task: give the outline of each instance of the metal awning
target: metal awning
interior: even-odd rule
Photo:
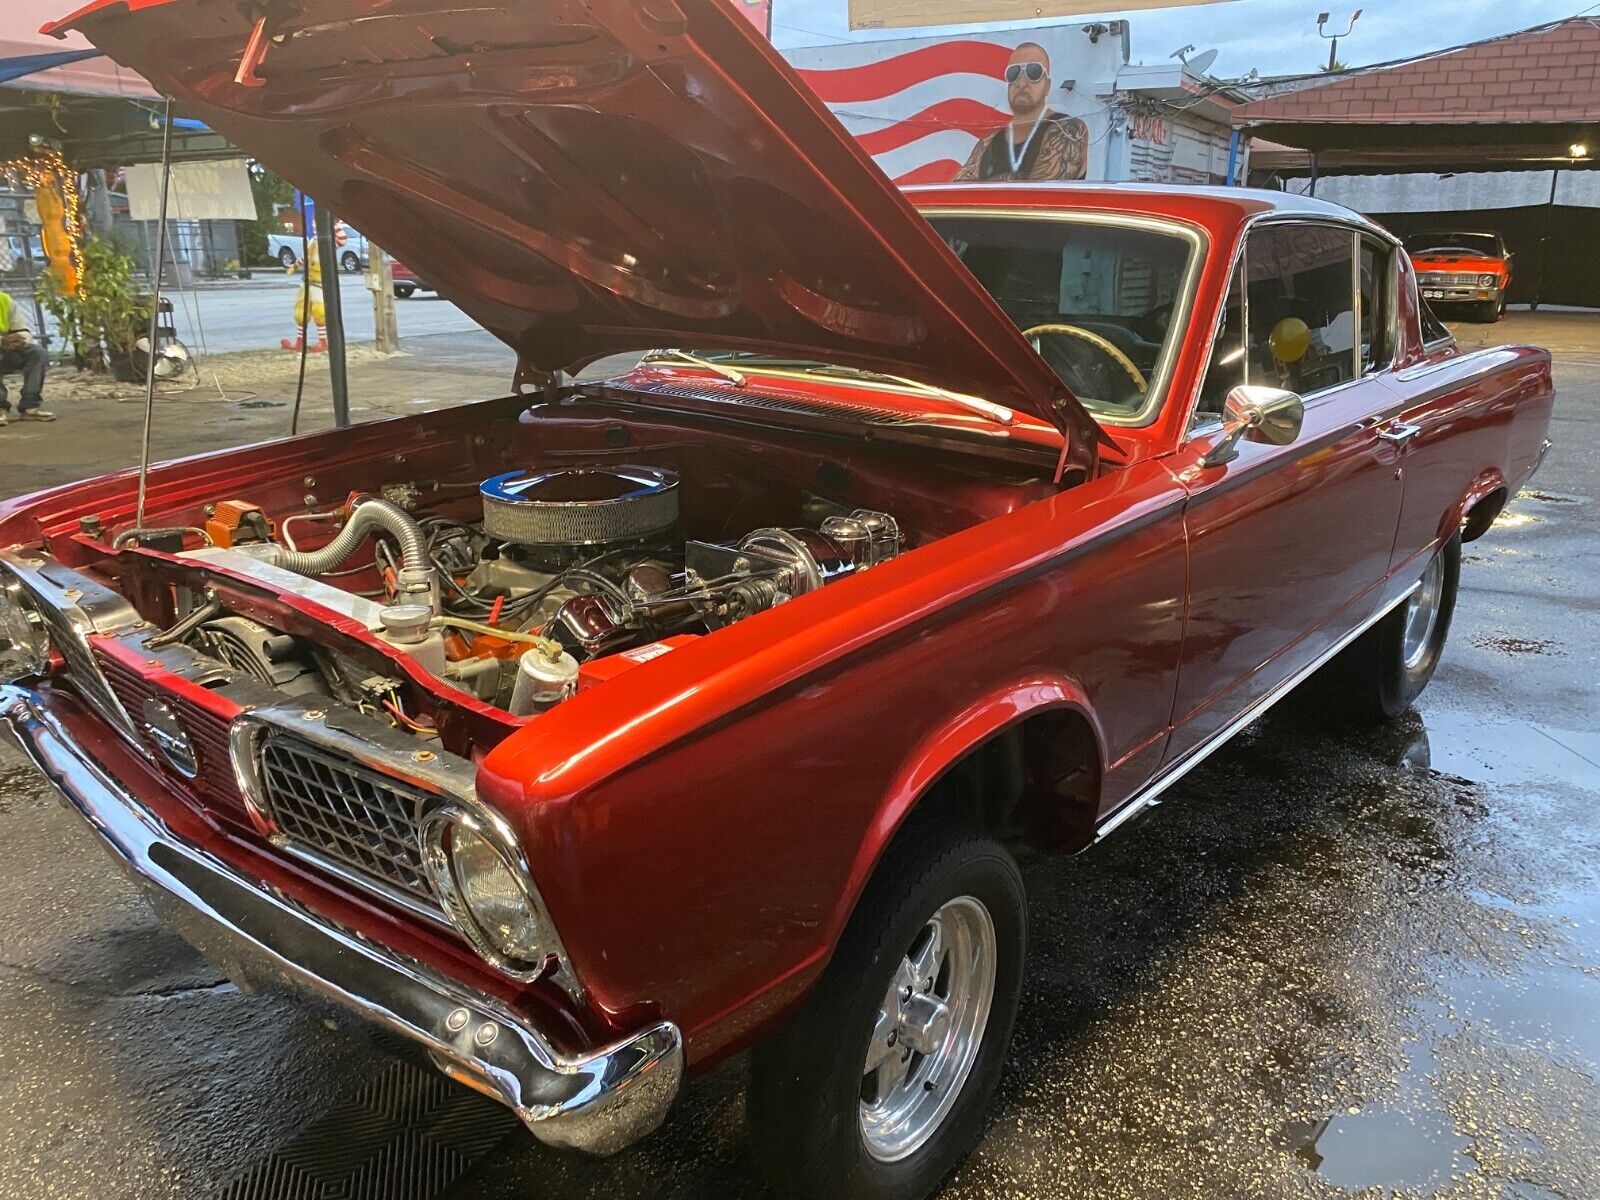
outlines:
[[[1256,99],[1234,110],[1234,126],[1278,146],[1258,146],[1251,168],[1297,172],[1314,169],[1347,173],[1591,168],[1600,163],[1600,18],[1576,17],[1421,57],[1323,76],[1267,81],[1255,87]]]

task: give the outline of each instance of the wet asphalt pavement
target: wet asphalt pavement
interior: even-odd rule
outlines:
[[[1450,645],[1434,682],[1408,720],[1382,731],[1323,728],[1304,717],[1271,716],[1172,789],[1151,818],[1078,859],[1031,864],[1033,955],[1014,1049],[982,1148],[948,1184],[946,1197],[1424,1197],[1588,1200],[1600,1196],[1600,474],[1600,317],[1517,317],[1468,338],[1545,340],[1557,353],[1556,447],[1541,475],[1488,536],[1468,547]],[[0,758],[0,1197],[315,1196],[720,1199],[763,1195],[743,1148],[740,1061],[695,1084],[658,1135],[605,1163],[557,1156],[514,1129],[497,1106],[383,1054],[371,1035],[330,1028],[285,1001],[242,994],[155,921],[90,838],[14,756]]]

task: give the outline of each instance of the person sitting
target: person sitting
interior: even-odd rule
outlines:
[[[8,423],[11,408],[4,378],[13,372],[22,374],[22,385],[17,420],[54,421],[56,416],[42,407],[42,393],[48,362],[48,354],[44,347],[33,340],[30,331],[21,322],[21,309],[7,292],[0,291],[0,427]]]

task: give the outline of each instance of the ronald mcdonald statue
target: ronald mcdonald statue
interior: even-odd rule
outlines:
[[[311,240],[307,251],[305,282],[298,292],[294,310],[296,325],[296,337],[281,339],[281,347],[286,350],[299,351],[303,348],[319,352],[327,350],[325,326],[325,310],[322,286],[322,274],[318,245],[315,240]],[[316,325],[317,340],[308,347],[303,347],[302,343],[308,323]],[[290,273],[299,268],[297,264],[289,268]]]

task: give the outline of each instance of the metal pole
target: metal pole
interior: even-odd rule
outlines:
[[[380,352],[391,353],[398,351],[399,343],[393,279],[389,257],[381,248],[369,242],[369,262],[367,285],[372,293],[374,312],[376,346]]]
[[[135,531],[144,529],[154,400],[156,352],[162,285],[162,262],[164,254],[171,168],[171,97],[166,99],[163,123],[162,170],[156,240],[150,319],[147,350],[146,393],[136,505]]]
[[[32,255],[31,244],[33,231],[31,224],[24,215],[21,238],[26,264],[26,276],[30,285],[30,294],[34,310],[36,328],[41,344],[48,352],[51,340],[45,325],[45,313],[38,294],[37,281],[41,273]]]
[[[1236,174],[1238,162],[1241,137],[1241,131],[1235,127],[1231,133],[1229,146],[1226,184],[1231,187],[1237,185],[1237,178]]]
[[[1316,186],[1318,175],[1318,153],[1314,149],[1310,154],[1310,175],[1309,186],[1307,194],[1313,197],[1316,195]]]
[[[1551,228],[1554,222],[1556,197],[1559,178],[1559,167],[1552,170],[1551,185],[1546,215],[1544,220],[1540,244],[1539,269],[1535,282],[1534,297],[1530,305],[1530,311],[1536,311],[1543,300],[1545,278],[1549,268],[1550,257],[1549,246]]]
[[[315,209],[315,215],[327,329],[328,355],[335,426],[344,428],[350,424],[349,402],[344,330],[342,318],[341,275],[331,210],[319,201]]]

